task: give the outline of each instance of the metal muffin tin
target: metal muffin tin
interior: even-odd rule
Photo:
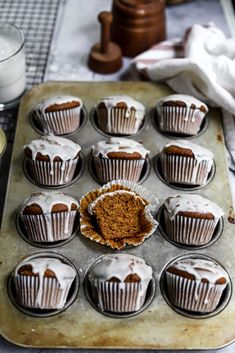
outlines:
[[[196,317],[186,317],[169,306],[160,290],[161,276],[168,263],[180,256],[209,255],[224,266],[233,282],[235,275],[235,246],[234,229],[227,219],[232,210],[232,201],[229,187],[220,111],[211,108],[208,117],[208,129],[191,139],[214,152],[216,168],[214,176],[207,185],[194,191],[213,201],[223,208],[225,214],[223,232],[214,243],[196,250],[191,249],[183,249],[171,243],[161,235],[160,228],[139,246],[126,249],[130,254],[142,257],[153,269],[156,286],[151,303],[135,316],[118,318],[108,317],[95,310],[86,297],[84,277],[91,265],[101,256],[114,251],[84,237],[80,234],[67,243],[53,248],[53,254],[64,256],[70,260],[77,269],[82,283],[76,300],[62,313],[55,317],[32,317],[16,308],[12,303],[7,290],[7,277],[16,263],[22,258],[35,252],[35,246],[25,241],[19,236],[15,223],[16,208],[33,192],[42,191],[42,187],[31,182],[25,175],[23,169],[23,146],[39,136],[31,126],[28,117],[35,105],[46,97],[63,94],[80,96],[90,116],[82,130],[75,134],[71,135],[70,139],[80,144],[84,158],[84,171],[80,178],[65,186],[63,191],[79,200],[86,192],[100,187],[89,171],[89,160],[91,145],[104,139],[103,134],[92,124],[92,111],[97,101],[108,95],[127,94],[142,102],[147,108],[144,128],[139,133],[129,137],[144,143],[145,147],[151,151],[150,158],[152,166],[142,185],[151,191],[159,200],[159,206],[168,197],[182,192],[160,180],[154,169],[156,154],[170,140],[157,130],[151,114],[157,101],[161,98],[173,92],[166,86],[143,82],[104,82],[100,83],[86,82],[51,82],[37,86],[29,91],[22,99],[19,113],[8,188],[8,195],[6,200],[0,239],[0,331],[3,336],[12,342],[19,345],[38,348],[84,348],[105,349],[213,349],[224,346],[235,340],[235,296],[229,286],[225,296],[224,303],[212,317],[200,320]]]

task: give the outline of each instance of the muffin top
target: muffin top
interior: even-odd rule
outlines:
[[[165,97],[157,102],[157,108],[160,108],[165,106],[170,107],[181,107],[193,109],[197,109],[204,113],[208,113],[208,109],[207,105],[194,97],[189,95],[176,94]]]
[[[113,159],[111,158],[123,159],[127,158],[132,159],[139,159],[144,158],[151,152],[145,148],[142,144],[136,141],[130,139],[122,138],[116,138],[114,137],[107,141],[101,141],[93,145],[91,150],[92,156],[97,157],[108,158]]]
[[[218,264],[210,260],[201,259],[197,258],[186,259],[180,260],[175,263],[167,269],[167,272],[187,278],[193,280],[197,280],[201,282],[207,283],[220,284],[224,284],[228,282],[229,278],[227,272]]]
[[[14,273],[16,277],[18,274],[25,275],[34,276],[38,276],[41,284],[43,277],[55,277],[58,281],[61,289],[65,288],[68,279],[74,279],[76,275],[76,271],[70,266],[64,263],[60,259],[45,257],[34,258],[29,260],[21,261],[16,267]]]
[[[116,279],[120,282],[129,282],[133,280],[130,278],[134,277],[134,281],[139,278],[138,282],[145,281],[149,282],[152,277],[152,268],[146,264],[143,259],[135,256],[123,253],[125,254],[110,254],[102,257],[92,268],[89,273],[89,280],[107,281]]]
[[[65,161],[73,159],[77,156],[81,149],[80,145],[79,145],[68,139],[56,136],[52,136],[48,135],[49,136],[43,136],[39,139],[33,140],[28,144],[24,146],[25,153],[27,157],[31,158],[33,160],[39,159],[43,159],[51,161],[56,161],[59,157],[59,160]]]
[[[72,108],[79,107],[81,108],[83,104],[80,98],[73,96],[54,96],[56,97],[51,97],[44,100],[40,102],[36,105],[35,109],[36,113],[38,111],[42,113],[48,113],[58,111],[67,110]]]
[[[184,140],[178,139],[180,140],[174,140],[170,141],[165,145],[161,151],[161,152],[165,152],[167,154],[180,155],[180,156],[193,157],[198,161],[198,163],[204,160],[211,161],[211,166],[214,157],[213,153],[207,149],[195,143]]]
[[[66,212],[74,210],[78,210],[79,205],[77,200],[70,196],[66,195],[61,192],[47,192],[43,191],[43,192],[34,193],[25,200],[21,207],[20,213],[24,215],[31,214],[46,214],[51,213]]]
[[[188,213],[211,214],[213,217],[213,219],[219,219],[224,214],[222,209],[218,205],[211,201],[199,195],[193,194],[178,194],[180,195],[171,196],[165,200],[164,205],[168,212],[170,220],[173,220],[177,214],[184,213]]]
[[[143,104],[131,97],[127,95],[117,95],[113,96],[105,97],[97,103],[96,108],[100,108],[104,107],[108,109],[109,110],[113,108],[120,108],[127,109],[126,116],[127,118],[129,115],[131,110],[135,110],[136,111],[136,115],[135,115],[137,119],[143,119],[143,115],[145,112],[145,108]]]

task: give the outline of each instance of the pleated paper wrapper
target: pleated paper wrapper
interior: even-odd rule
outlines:
[[[114,249],[123,249],[127,245],[138,246],[156,230],[158,223],[155,219],[158,203],[157,199],[151,194],[151,192],[139,185],[139,184],[124,180],[115,180],[105,185],[99,189],[93,190],[89,192],[83,196],[80,202],[80,228],[81,234],[90,239],[100,244],[105,245]],[[101,195],[110,192],[116,191],[118,190],[125,190],[134,192],[146,201],[146,206],[144,211],[140,218],[141,227],[142,231],[134,237],[129,238],[117,239],[104,239],[97,228],[94,219],[88,212],[88,208],[89,204],[95,200]]]
[[[71,211],[67,212],[63,212],[47,214],[32,215],[28,215],[20,214],[20,217],[24,225],[25,230],[30,241],[35,242],[52,242],[59,241],[67,239],[72,235],[74,228],[74,224],[77,211]]]
[[[138,182],[140,178],[143,167],[146,160],[144,159],[133,160],[117,159],[113,159],[98,157],[93,157],[94,166],[96,174],[98,178],[102,183],[106,183],[113,180],[129,180],[134,182]]]
[[[34,114],[35,119],[39,122],[42,127],[44,134],[62,135],[65,134],[73,132],[80,126],[80,122],[81,106],[77,107],[76,107],[64,110],[52,112],[43,113],[38,111]]]
[[[78,158],[73,158],[75,159],[64,162],[64,167],[62,170],[63,162],[49,162],[45,161],[33,160],[26,158],[26,163],[29,169],[29,173],[33,180],[39,184],[43,185],[54,186],[63,185],[71,181],[73,178],[78,161]]]
[[[216,227],[219,220],[217,219],[213,219],[193,218],[180,215],[177,215],[171,220],[167,211],[168,210],[164,210],[165,225],[167,234],[169,238],[175,242],[183,244],[192,245],[201,245],[209,243],[214,233]]]
[[[214,311],[217,307],[220,301],[223,292],[227,284],[220,284],[204,283],[198,280],[194,280],[183,278],[174,274],[166,272],[167,286],[169,298],[170,302],[175,306],[182,309],[195,312],[208,313]]]

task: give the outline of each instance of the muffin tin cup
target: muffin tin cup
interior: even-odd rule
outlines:
[[[34,161],[26,157],[24,160],[23,167],[24,172],[29,181],[36,185],[46,189],[59,189],[64,188],[70,185],[76,181],[80,178],[85,168],[84,157],[80,151],[79,158],[66,162],[65,163],[65,169],[61,171],[62,162],[54,162]],[[52,168],[54,174],[50,174]]]
[[[149,158],[137,160],[110,159],[90,156],[89,163],[89,171],[92,176],[98,183],[102,185],[109,182],[113,180],[129,180],[135,182],[142,183],[147,177],[150,171],[150,165]]]
[[[211,168],[208,173],[207,163],[201,162],[195,169],[192,163],[196,160],[193,158],[181,157],[182,160],[178,159],[179,160],[174,159],[168,164],[164,166],[165,162],[164,157],[161,156],[161,153],[158,153],[153,160],[154,169],[159,179],[169,186],[179,190],[189,191],[198,190],[204,187],[210,183],[213,178],[215,174],[216,167],[214,160]],[[178,171],[177,163],[182,163]],[[192,161],[184,161],[184,159],[189,159]],[[189,177],[193,175],[193,179]],[[194,180],[194,183],[191,181]]]
[[[189,136],[193,136],[197,135],[201,128],[202,122],[206,114],[198,109],[192,109],[188,107],[162,107],[161,110],[157,109],[157,117],[159,128],[162,132],[170,133],[178,135],[179,134]]]
[[[211,245],[217,241],[221,235],[223,231],[224,226],[224,222],[222,217],[217,220],[210,220],[190,218],[185,217],[181,216],[176,216],[173,221],[166,219],[167,211],[166,213],[165,209],[163,204],[159,209],[157,215],[157,219],[159,223],[159,227],[158,228],[162,236],[168,241],[178,247],[189,250],[195,250],[205,248]]]
[[[78,293],[80,282],[79,276],[77,270],[70,260],[59,254],[47,251],[34,253],[24,258],[16,264],[8,278],[8,294],[11,301],[17,309],[30,316],[39,317],[48,317],[56,315],[67,309],[75,300]],[[44,278],[43,286],[44,289],[42,294],[38,294],[39,282],[37,277],[17,275],[15,279],[14,274],[14,269],[22,260],[26,261],[39,257],[47,257],[60,259],[61,261],[70,266],[75,270],[76,276],[74,280],[68,280],[64,289],[59,288],[57,280],[52,278]],[[41,309],[38,307],[40,306],[44,307]],[[57,306],[57,309],[52,307]]]
[[[87,121],[87,116],[88,114],[86,109],[83,105],[83,107],[78,107],[68,110],[49,113],[43,114],[32,112],[30,114],[30,122],[35,131],[42,135],[50,135],[65,136],[69,136],[79,132],[85,125]]]
[[[156,285],[154,276],[147,285],[145,291],[142,290],[139,283],[121,283],[95,281],[92,285],[89,280],[89,273],[91,270],[102,257],[100,257],[91,265],[86,274],[84,280],[84,289],[86,297],[95,310],[106,316],[114,318],[127,318],[138,315],[145,310],[151,303],[155,296]]]
[[[57,247],[66,244],[74,238],[78,231],[79,226],[78,223],[78,215],[77,211],[71,211],[67,212],[64,212],[48,214],[36,215],[23,215],[17,212],[16,217],[16,227],[18,232],[23,239],[32,245],[37,246],[35,247],[50,248]]]
[[[92,125],[96,130],[98,132],[103,135],[107,137],[115,136],[116,137],[133,137],[138,135],[143,132],[147,125],[147,121],[146,114],[143,118],[139,125],[136,125],[135,129],[130,127],[130,121],[128,124],[128,118],[122,118],[125,119],[123,123],[115,122],[115,128],[111,128],[107,129],[105,123],[103,122],[101,123],[99,118],[95,109],[92,109],[90,115],[90,120]],[[121,118],[123,114],[120,113],[119,119],[120,118]]]
[[[232,284],[231,279],[228,274],[229,282],[225,285],[204,283],[187,279],[181,279],[176,275],[171,276],[166,270],[177,261],[185,259],[195,258],[213,261],[218,264],[227,272],[225,268],[216,260],[208,256],[201,254],[188,254],[186,255],[180,256],[172,260],[166,265],[161,274],[160,281],[160,286],[161,292],[166,302],[173,310],[182,315],[187,317],[200,319],[212,317],[212,316],[216,315],[226,308],[229,302],[232,294]]]

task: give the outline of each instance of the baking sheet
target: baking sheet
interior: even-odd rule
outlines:
[[[11,342],[24,346],[48,348],[58,347],[75,348],[166,349],[214,349],[231,343],[235,337],[235,295],[233,294],[227,307],[218,315],[205,319],[187,318],[173,311],[161,295],[159,284],[160,274],[167,263],[177,256],[193,253],[209,255],[223,264],[234,281],[235,273],[235,248],[234,227],[226,220],[232,209],[232,202],[228,182],[227,167],[220,112],[212,108],[208,116],[209,126],[205,132],[192,140],[203,145],[215,153],[216,175],[207,186],[195,192],[212,200],[222,207],[225,213],[224,231],[221,237],[211,246],[193,251],[177,247],[170,243],[157,231],[139,247],[127,249],[129,253],[142,257],[153,267],[156,284],[156,291],[154,299],[148,308],[138,315],[130,318],[120,319],[107,317],[97,312],[86,299],[83,286],[81,285],[76,301],[65,311],[57,316],[46,318],[31,317],[17,310],[7,295],[7,278],[15,263],[25,256],[35,252],[42,251],[26,242],[18,235],[15,224],[15,210],[25,198],[33,192],[42,190],[27,179],[23,171],[23,145],[40,135],[30,126],[29,113],[36,103],[45,97],[56,94],[77,95],[82,98],[89,114],[97,101],[102,97],[115,94],[128,94],[144,103],[148,111],[148,123],[144,131],[133,139],[143,142],[146,148],[150,149],[152,161],[158,151],[170,138],[162,135],[155,129],[150,112],[157,99],[172,93],[165,85],[156,85],[152,83],[138,82],[89,83],[85,82],[51,82],[35,87],[23,97],[19,112],[11,169],[0,240],[0,330],[2,335]],[[111,249],[104,247],[78,235],[65,245],[49,250],[63,255],[73,262],[79,271],[81,283],[88,268],[100,255],[113,252]],[[78,181],[62,190],[78,199],[89,190],[100,187],[90,175],[88,169],[88,163],[91,144],[106,138],[94,129],[89,120],[81,131],[68,137],[81,145],[86,164],[84,173]],[[152,191],[160,201],[179,192],[163,183],[157,176],[152,164],[150,174],[142,185]]]

